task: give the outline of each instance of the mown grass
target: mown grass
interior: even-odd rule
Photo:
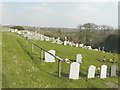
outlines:
[[[1,26],[0,27],[0,90],[2,87],[2,37]]]
[[[69,72],[69,68],[70,64],[69,64],[62,62],[61,67],[62,65],[62,77],[59,78],[57,72],[58,74],[57,63],[57,59],[55,63],[46,63],[41,61],[40,58],[40,49],[36,47],[34,47],[34,51],[32,54],[31,49],[31,43],[27,41],[22,37],[18,35],[13,33],[9,33],[3,32],[2,37],[2,58],[3,62],[2,65],[3,69],[2,78],[2,87],[5,88],[16,88],[14,87],[21,88],[46,88],[105,88],[112,87],[106,84],[109,82],[111,82],[115,84],[118,84],[118,77],[113,77],[111,78],[109,77],[105,79],[101,79],[97,77],[96,77],[93,79],[86,79],[87,74],[87,70],[88,68],[91,64],[97,66],[95,67],[99,67],[103,64],[105,64],[108,66],[108,70],[109,72],[109,68],[112,64],[113,63],[106,62],[102,62],[98,61],[100,60],[105,56],[108,58],[112,58],[112,54],[105,53],[101,52],[93,51],[88,50],[74,47],[68,46],[59,45],[48,42],[41,41],[39,40],[33,42],[38,43],[36,44],[40,45],[47,50],[49,50],[53,49],[56,51],[56,55],[57,55],[63,58],[67,58],[71,60],[71,61],[75,61],[76,55],[76,54],[80,54],[79,53],[83,55],[83,62],[80,66],[80,76],[79,80],[72,80],[68,79]],[[115,59],[118,60],[117,53]],[[36,54],[37,51],[38,53],[38,57],[34,54]],[[117,68],[118,66],[116,62]]]

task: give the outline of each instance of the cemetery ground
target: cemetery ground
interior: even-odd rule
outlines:
[[[108,69],[108,73],[110,69],[109,69],[112,64],[113,63],[107,62],[102,62],[103,56],[104,56],[110,59],[111,57],[112,59],[112,54],[107,53],[103,53],[102,51],[99,52],[85,49],[68,46],[60,45],[42,41],[38,40],[34,40],[35,43],[41,46],[47,50],[51,50],[52,49],[56,51],[56,55],[61,57],[62,58],[66,58],[70,59],[71,62],[76,61],[76,54],[82,54],[83,56],[83,62],[84,63],[80,64],[80,72],[79,79],[77,80],[72,80],[68,78],[69,76],[70,63],[66,64],[68,63],[62,62],[61,65],[61,77],[58,77],[57,59],[55,63],[50,63],[42,62],[40,59],[40,49],[36,47],[33,53],[32,54],[31,47],[31,43],[27,41],[26,40],[25,38],[19,35],[12,33],[6,32],[2,32],[2,87],[5,88],[111,88],[115,87],[114,88],[118,86],[118,77],[108,77],[104,79],[99,79],[101,78],[97,77],[99,75],[99,71],[96,71],[96,77],[93,79],[88,79],[86,78],[87,76],[88,67],[91,65],[95,65],[97,68],[104,64],[107,65]],[[118,54],[115,54],[115,60],[118,61]],[[116,61],[116,63],[115,63],[117,66],[118,69],[118,65]],[[38,53],[35,52],[37,51]],[[38,56],[35,55],[37,54]]]

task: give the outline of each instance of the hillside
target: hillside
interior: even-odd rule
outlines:
[[[63,58],[68,58],[72,61],[75,61],[76,55],[77,54],[83,54],[83,62],[81,65],[80,71],[80,76],[79,80],[72,80],[68,79],[69,71],[69,66],[71,65],[63,62],[61,66],[62,66],[62,76],[63,77],[59,78],[57,72],[57,61],[54,63],[48,63],[42,62],[39,60],[40,56],[36,57],[35,52],[33,54],[31,51],[31,44],[29,41],[27,45],[26,42],[26,40],[22,37],[18,35],[13,33],[3,32],[2,35],[2,67],[3,71],[2,80],[2,87],[5,88],[30,88],[76,88],[107,88],[116,87],[118,84],[118,77],[111,77],[113,78],[108,77],[105,79],[101,79],[97,77],[96,77],[93,79],[86,79],[87,71],[88,68],[91,64],[97,66],[95,67],[99,67],[103,64],[107,65],[108,66],[108,70],[109,72],[109,68],[112,64],[113,63],[105,62],[101,62],[100,60],[105,56],[110,59],[111,57],[112,59],[112,54],[100,52],[92,51],[84,49],[68,46],[53,44],[49,42],[37,41],[33,41],[35,42],[39,45],[48,50],[53,49],[55,50],[57,55]],[[36,50],[38,53],[38,55],[40,55],[39,52],[40,51],[37,47]],[[116,53],[115,59],[118,60],[117,54]],[[100,72],[96,73],[99,74],[99,73]]]
[[[0,90],[2,87],[2,36],[1,29],[1,25],[0,27]]]

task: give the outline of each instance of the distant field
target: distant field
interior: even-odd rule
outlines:
[[[61,66],[62,66],[62,76],[63,77],[59,78],[57,72],[58,72],[57,67],[57,61],[54,63],[48,63],[42,62],[39,60],[40,56],[39,50],[40,49],[36,48],[35,49],[38,53],[39,56],[37,58],[35,54],[37,52],[32,53],[31,50],[31,44],[29,41],[27,45],[26,42],[26,40],[22,37],[18,35],[13,33],[3,32],[2,35],[2,71],[3,69],[2,76],[2,87],[5,88],[107,88],[116,87],[118,84],[118,77],[108,77],[105,79],[101,79],[97,77],[96,77],[93,79],[86,79],[87,74],[87,70],[88,68],[91,64],[97,66],[95,67],[99,67],[103,64],[107,65],[108,66],[108,70],[109,72],[109,68],[112,64],[113,63],[105,62],[100,62],[101,59],[102,61],[103,56],[105,56],[110,59],[111,57],[112,59],[112,54],[94,51],[87,50],[85,49],[68,46],[53,44],[49,42],[39,41],[33,41],[35,42],[39,45],[48,50],[53,49],[55,50],[57,55],[63,58],[67,58],[71,60],[71,61],[75,61],[76,55],[77,54],[82,54],[83,56],[83,63],[81,64],[80,71],[80,75],[79,80],[72,80],[68,79],[69,71],[69,66],[71,65],[63,62]],[[115,58],[117,62],[118,60],[118,55],[116,54]],[[100,74],[99,73],[98,71],[96,75]],[[117,68],[118,66],[116,62]]]

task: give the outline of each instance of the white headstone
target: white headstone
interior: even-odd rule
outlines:
[[[87,47],[89,48],[87,49],[92,50],[92,47],[90,46]]]
[[[65,37],[65,41],[67,41],[67,37]]]
[[[19,29],[15,29],[14,32],[17,32],[18,30]]]
[[[67,43],[68,42],[64,41],[64,45],[67,45]]]
[[[76,62],[72,62],[74,63],[71,63],[70,68],[69,79],[79,79],[79,76],[80,64]]]
[[[98,49],[94,49],[94,51],[98,51]]]
[[[44,41],[44,37],[41,37],[41,40]]]
[[[55,38],[52,43],[56,43],[56,42]]]
[[[50,39],[51,38],[47,37],[46,36],[45,41],[49,41]]]
[[[60,40],[60,37],[58,37],[58,40]]]
[[[81,63],[82,63],[82,55],[81,54],[77,54],[76,57],[76,62]]]
[[[69,42],[69,45],[72,46],[72,42]]]
[[[99,50],[100,52],[100,48],[99,46]]]
[[[74,46],[77,44],[73,43]]]
[[[79,44],[80,48],[81,47],[85,46],[83,44]]]
[[[104,52],[104,48],[103,46],[103,50]]]
[[[80,46],[78,45],[80,44],[76,43],[76,47]]]
[[[21,34],[21,31],[18,31],[18,34]]]
[[[54,57],[48,53],[46,52],[45,53],[45,62],[55,62],[55,57]],[[48,52],[49,52],[54,55],[55,55],[55,50],[49,50]]]
[[[96,67],[94,65],[90,65],[88,71],[87,79],[88,78],[94,78],[95,77],[95,73]]]
[[[107,66],[106,65],[102,65],[100,71],[100,78],[106,78],[107,70]]]

